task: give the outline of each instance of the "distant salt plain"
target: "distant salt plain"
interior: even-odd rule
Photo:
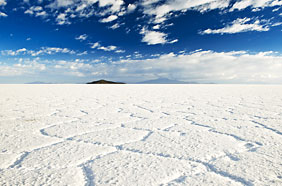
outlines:
[[[262,85],[0,85],[0,185],[126,185],[130,186],[137,185],[143,186],[158,185],[282,185],[282,86]]]

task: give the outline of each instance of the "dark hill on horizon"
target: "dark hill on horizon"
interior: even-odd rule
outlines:
[[[103,79],[101,80],[90,82],[86,83],[88,84],[126,84],[121,82],[116,82],[104,80]]]

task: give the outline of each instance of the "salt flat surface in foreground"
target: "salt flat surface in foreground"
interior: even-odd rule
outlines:
[[[137,185],[143,186],[158,185],[282,185],[282,86],[220,85],[0,85],[0,185],[126,185],[130,186]]]

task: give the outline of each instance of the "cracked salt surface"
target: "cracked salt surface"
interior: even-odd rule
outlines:
[[[244,185],[282,185],[282,86],[226,85],[97,85],[93,86],[85,85],[0,85],[0,185],[137,185]]]

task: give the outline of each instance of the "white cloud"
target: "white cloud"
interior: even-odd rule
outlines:
[[[152,28],[156,30],[160,29],[160,25],[159,24],[152,27]]]
[[[65,24],[70,24],[71,22],[71,18],[79,17],[82,18],[84,17],[87,18],[94,15],[101,17],[102,16],[109,16],[109,17],[102,19],[101,22],[110,22],[118,18],[117,15],[120,16],[124,15],[126,12],[126,8],[124,4],[123,0],[56,0],[45,7],[47,7],[51,9],[51,10],[53,14],[55,9],[56,10],[61,9],[60,14],[64,14],[64,17],[58,17],[58,12],[60,11],[55,11],[55,15],[57,19],[58,24],[62,25]]]
[[[86,55],[89,53],[86,51],[85,51],[81,53],[76,54],[79,56]]]
[[[30,8],[31,10],[33,8],[34,11],[39,12],[37,11],[42,11],[44,9],[42,7],[38,6],[34,6]]]
[[[110,46],[106,46],[108,47],[101,46],[97,48],[100,50],[109,51],[113,51],[117,49],[117,47],[112,45]]]
[[[88,37],[88,35],[84,34],[82,35],[81,35],[75,38],[76,40],[83,41],[87,39]]]
[[[130,13],[134,11],[137,7],[135,4],[129,4],[127,8],[127,11]]]
[[[56,0],[48,6],[51,8],[57,9],[63,7],[67,7],[75,4],[77,2],[73,0]]]
[[[232,6],[233,7],[229,10],[231,11],[238,10],[242,10],[248,7],[252,7],[256,9],[257,8],[262,8],[269,7],[280,6],[282,5],[282,1],[280,0],[242,0],[237,2]]]
[[[178,42],[178,39],[175,39],[169,42],[171,44]]]
[[[106,78],[116,79],[120,81],[129,81],[133,82],[162,77],[185,81],[193,81],[201,83],[207,83],[211,82],[218,83],[282,83],[282,57],[273,51],[254,53],[243,51],[219,52],[198,50],[187,54],[183,53],[176,54],[172,53],[160,55],[155,55],[150,59],[146,59],[132,60],[130,59],[115,61],[111,63],[104,63],[100,60],[96,60],[92,63],[79,59],[69,61],[55,60],[43,61],[39,59],[30,61],[24,59],[15,64],[9,65],[4,63],[0,64],[0,76],[14,76],[28,74],[39,74],[43,71],[53,76],[60,75],[77,77]]]
[[[50,47],[49,47],[42,47],[41,50],[37,51],[29,51],[29,52],[32,56],[36,56],[44,54],[52,55],[57,53],[70,54],[75,54],[76,52],[67,48]]]
[[[67,14],[63,13],[61,13],[57,16],[56,20],[58,25],[61,25],[70,24],[69,20],[68,22]]]
[[[144,13],[150,15],[155,16],[154,18],[154,22],[156,23],[160,23],[166,20],[169,15],[169,13],[182,11],[183,12],[189,10],[196,10],[202,12],[203,12],[216,9],[223,9],[228,7],[230,2],[230,0],[196,0],[198,1],[192,0],[169,0],[164,3],[161,3],[156,6],[155,7],[155,3],[160,2],[162,1],[159,1],[152,0],[147,3],[144,0],[143,3],[144,9]],[[154,6],[151,5],[153,4]]]
[[[23,13],[33,15],[35,13],[31,10],[29,9],[27,10]]]
[[[6,56],[10,56],[27,55],[35,56],[44,55],[51,55],[59,53],[68,54],[76,54],[76,52],[67,48],[49,47],[41,47],[41,49],[36,51],[34,50],[29,50],[25,48],[20,49],[16,50],[2,50],[1,53],[2,55]]]
[[[148,44],[149,45],[163,44],[167,43],[166,37],[168,36],[164,33],[155,31],[150,31],[145,28],[143,28],[140,33],[141,34],[143,35],[142,42],[144,42]]]
[[[160,1],[161,0],[143,0],[141,4],[144,6],[148,6],[156,3]]]
[[[0,0],[0,6],[5,6],[7,4],[6,0]]]
[[[163,77],[186,81],[195,81],[201,83],[206,83],[210,82],[219,83],[282,83],[282,76],[281,72],[282,68],[282,56],[276,56],[274,52],[265,52],[252,54],[245,51],[222,52],[204,51],[200,51],[189,54],[181,54],[177,55],[173,53],[162,55],[157,58],[142,60],[123,60],[107,64],[95,64],[93,67],[94,71],[92,73],[115,79],[118,79],[122,81],[131,79],[133,81]],[[120,71],[120,69],[128,69],[125,71]]]
[[[2,12],[0,12],[0,17],[7,17],[8,15]]]
[[[101,43],[97,42],[95,43],[90,47],[93,49],[97,48],[101,45],[99,44]]]
[[[38,63],[37,60],[30,61],[28,60],[24,62],[20,62],[12,65],[2,64],[0,64],[0,77],[20,76],[29,74],[36,74],[38,73],[46,70],[46,65],[44,64]],[[21,61],[23,61],[22,59]]]
[[[36,13],[36,17],[47,17],[49,15],[44,11],[40,12],[38,12]]]
[[[10,50],[3,50],[2,49],[1,54],[5,56],[5,55],[9,56],[13,56],[22,55],[26,54],[27,50],[26,48],[21,48],[23,49],[14,50],[16,51]]]
[[[200,32],[200,34],[231,34],[243,32],[254,31],[260,31],[260,32],[269,30],[269,26],[265,25],[266,24],[261,24],[261,21],[259,20],[253,20],[249,18],[239,18],[235,20],[230,24],[229,23],[226,27],[219,29],[208,29]]]
[[[124,53],[126,51],[124,50],[116,50],[115,53]]]
[[[273,12],[277,12],[281,7],[277,8],[276,8],[271,11]]]
[[[90,64],[85,63],[83,60],[77,59],[73,61],[67,61],[63,60],[59,61],[53,61],[53,65],[49,67],[49,71],[54,74],[62,74],[67,76],[84,77],[91,74],[94,70],[94,66]]]
[[[43,17],[43,18],[48,16],[47,12],[43,10],[44,9],[40,6],[32,6],[24,12],[25,14],[34,15],[37,17]]]
[[[118,23],[115,24],[110,27],[110,28],[114,30],[115,29],[119,28],[121,25]]]
[[[274,26],[273,27],[282,25],[282,22],[277,22],[273,24],[270,26]]]
[[[116,53],[122,53],[126,51],[118,49],[118,47],[113,45],[107,46],[102,46],[99,42],[95,42],[97,43],[92,44],[91,48],[94,49],[96,49],[106,51],[114,51]]]
[[[124,4],[123,0],[99,0],[99,5],[100,7],[104,7],[109,6],[109,10],[112,12],[119,12],[121,10],[121,6]]]
[[[168,0],[164,1],[158,0],[143,0],[140,4],[143,8],[143,13],[147,15],[151,16],[152,22],[155,23],[162,23],[172,16],[174,13],[178,13],[185,12],[191,10],[202,12],[210,11],[215,9],[224,10],[228,9],[231,11],[238,10],[242,10],[248,7],[253,7],[252,11],[259,11],[264,8],[267,7],[282,6],[282,0],[238,0],[234,3],[234,1],[230,0]]]
[[[115,15],[111,15],[108,17],[100,20],[100,22],[105,23],[111,22],[117,19],[119,17]]]

